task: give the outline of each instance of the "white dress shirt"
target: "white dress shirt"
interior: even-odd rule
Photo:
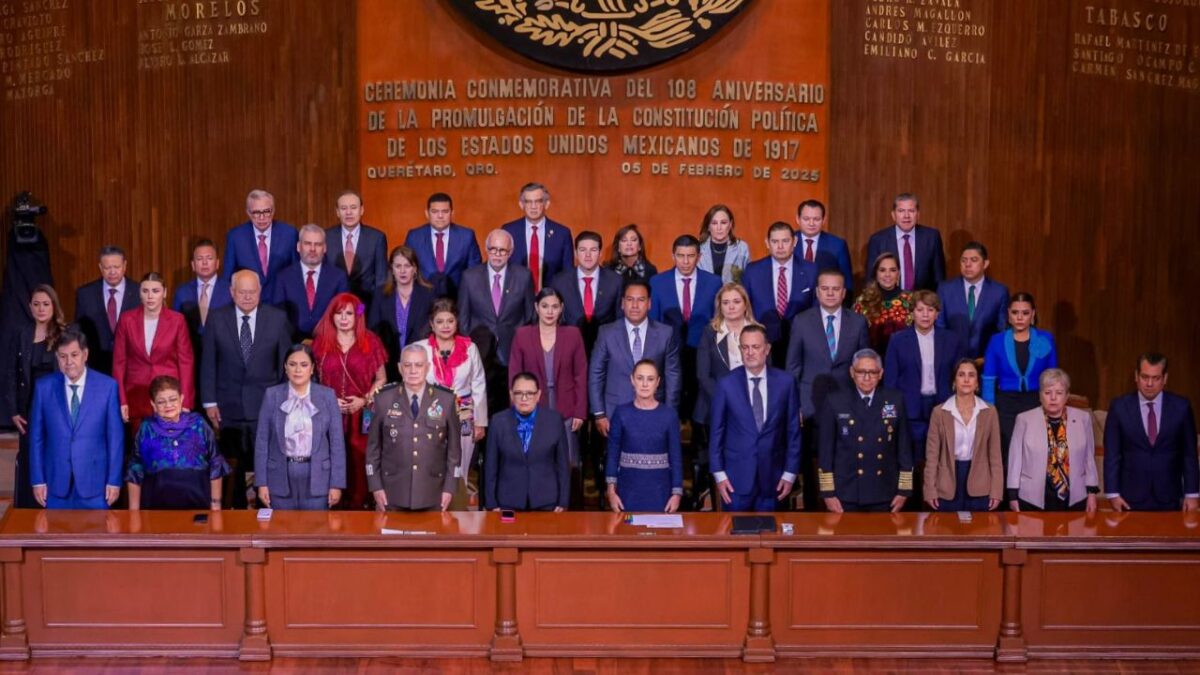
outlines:
[[[914,269],[914,274],[917,266],[916,225],[911,231],[906,232],[897,225],[894,226],[896,238],[898,265],[900,274],[900,287],[904,289],[906,281],[904,274],[904,266],[903,262],[904,250],[904,236],[909,235],[908,241],[911,249]],[[915,279],[913,283],[915,288]]]
[[[769,406],[767,369],[765,365],[760,372],[755,374],[746,369],[746,382],[748,398],[753,408],[755,384],[752,378],[761,378],[758,384],[764,404],[764,415],[769,418],[770,414]],[[727,472],[718,471],[713,474],[715,483],[720,483],[728,480]],[[781,480],[791,483],[795,482],[796,474],[785,470],[781,475]],[[765,419],[755,423],[765,424]]]
[[[800,244],[799,257],[805,259],[808,248],[808,242],[812,241],[812,245],[814,261],[819,251],[819,242],[821,234],[819,232],[818,234],[811,236],[804,234],[800,234]],[[776,277],[778,273],[776,270]]]
[[[261,231],[252,225],[253,235],[253,248],[257,258],[257,249],[260,236],[265,235],[265,242],[269,258],[271,247],[273,224],[273,220],[269,226],[264,230]]]
[[[985,277],[981,277],[977,282],[973,283],[970,282],[964,278],[963,281],[963,287],[964,299],[969,303],[970,295],[970,290],[973,286],[975,289],[975,300],[977,308],[980,301],[983,282],[984,284]]]
[[[583,280],[590,277],[594,306],[597,299],[598,299],[599,267],[593,269],[590,273],[585,271],[581,268],[577,268],[577,283],[579,291],[579,296],[582,301],[585,296],[585,291],[586,285]]]
[[[71,385],[77,385],[77,394],[82,405],[86,383],[88,369],[85,367],[79,379],[73,382],[68,378],[64,376],[64,390],[66,398],[68,413],[70,409],[70,403],[72,396],[72,389]]]
[[[447,257],[447,266],[449,263],[448,257],[450,249],[450,236],[451,228],[449,224],[446,229],[440,231],[430,224],[431,249],[436,259],[436,255],[438,238],[438,234],[441,232],[444,249],[444,253]],[[437,272],[436,269],[432,271]],[[355,243],[357,244],[357,239]],[[357,255],[357,247],[356,252]]]
[[[490,264],[486,266],[488,271],[487,280],[487,289],[490,297],[491,290],[495,281],[496,274],[500,276],[499,283],[502,292],[501,301],[503,300],[503,290],[505,287],[507,271],[507,264],[499,270],[492,268]]]
[[[343,225],[340,229],[341,242],[343,249],[343,254],[345,251],[345,243],[347,238],[349,238],[355,251],[356,258],[358,254],[358,249],[359,235],[361,231],[361,225],[357,225],[352,229],[347,228]]]
[[[778,281],[781,269],[784,269],[785,287],[786,294],[789,304],[792,293],[792,258],[785,263],[781,263],[772,257],[772,275],[771,279],[772,301],[772,306],[776,306]]]
[[[915,332],[917,337],[921,363],[921,382],[920,393],[924,396],[936,394],[937,390],[936,382],[934,329],[923,335],[918,328]]]
[[[955,421],[954,453],[956,461],[971,461],[973,457],[973,444],[977,429],[977,422],[980,411],[988,407],[987,403],[977,396],[974,399],[974,411],[969,422],[964,421],[956,403],[956,397],[952,396],[942,405],[942,409],[949,413]]]
[[[303,284],[306,285],[307,283],[309,272],[312,272],[314,288],[319,288],[319,281],[321,270],[321,264],[311,267],[305,263],[301,263],[302,274],[301,279]]]

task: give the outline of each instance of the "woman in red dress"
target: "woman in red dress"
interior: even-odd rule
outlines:
[[[365,463],[368,430],[370,423],[370,406],[375,394],[386,382],[385,367],[387,356],[383,342],[365,327],[364,307],[357,297],[349,293],[341,293],[333,299],[314,331],[313,350],[317,363],[317,375],[322,384],[333,389],[337,395],[343,419],[347,458],[347,487],[342,502],[347,509],[368,508]]]

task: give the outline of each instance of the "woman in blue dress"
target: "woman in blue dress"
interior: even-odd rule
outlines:
[[[661,377],[653,360],[643,359],[635,365],[631,378],[635,394],[634,402],[619,406],[614,413],[608,438],[606,477],[608,502],[613,511],[652,512],[677,512],[682,496],[683,472],[679,417],[674,409],[655,398]]]

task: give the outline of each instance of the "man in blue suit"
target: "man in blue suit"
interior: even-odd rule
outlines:
[[[262,301],[269,304],[277,301],[271,296],[279,272],[297,261],[297,232],[290,224],[274,220],[275,202],[273,195],[265,190],[255,189],[248,194],[246,201],[246,210],[250,220],[235,227],[228,232],[225,244],[225,254],[222,277],[228,283],[234,273],[244,268],[258,273],[263,294]]]
[[[512,236],[514,242],[513,261],[529,268],[533,278],[535,294],[558,273],[572,266],[572,234],[569,228],[548,218],[546,213],[550,204],[550,193],[544,185],[532,181],[522,187],[519,194],[519,204],[524,213],[524,217],[505,224],[502,228]]]
[[[751,325],[742,329],[739,341],[743,365],[733,370],[718,383],[712,406],[709,462],[718,494],[728,511],[774,511],[777,502],[788,497],[800,469],[801,447],[799,412],[800,402],[795,380],[787,372],[766,365],[771,346],[762,327]]]
[[[457,297],[458,290],[464,271],[482,263],[481,252],[472,229],[453,223],[453,199],[446,193],[435,193],[428,198],[426,211],[427,223],[412,229],[406,234],[405,245],[415,252],[422,276],[431,283],[436,297]]]
[[[382,231],[362,223],[364,208],[361,197],[357,192],[346,190],[336,200],[336,210],[339,224],[326,229],[326,260],[348,274],[350,292],[354,293],[366,307],[370,306],[374,296],[388,279],[390,273],[387,254],[387,237]]]
[[[276,305],[285,311],[290,324],[295,327],[294,340],[298,342],[312,337],[313,331],[324,314],[331,300],[338,294],[349,292],[349,283],[345,272],[326,260],[325,230],[314,224],[306,224],[301,229],[298,247],[300,262],[286,268],[279,273],[273,295]]]
[[[777,221],[768,228],[767,237],[768,257],[749,263],[743,275],[742,282],[749,296],[754,317],[766,330],[767,339],[773,346],[773,365],[781,368],[786,362],[792,319],[813,305],[818,266],[795,256],[796,236],[788,223]]]
[[[818,271],[834,268],[841,271],[845,280],[845,290],[852,298],[852,264],[848,245],[844,239],[825,231],[827,220],[825,205],[818,200],[810,199],[799,204],[796,219],[797,255],[807,262],[816,264]]]
[[[127,262],[125,252],[117,246],[105,246],[100,250],[99,263],[102,277],[77,289],[75,301],[75,320],[82,332],[86,335],[92,351],[91,369],[111,375],[116,325],[121,313],[140,306],[139,285],[126,276]]]
[[[938,328],[947,328],[957,335],[967,357],[975,359],[982,357],[992,335],[1004,331],[1007,326],[1008,287],[985,276],[989,264],[987,248],[980,242],[972,241],[964,246],[960,259],[961,278],[946,280],[938,285],[937,292],[943,307],[937,322]]]
[[[198,350],[209,312],[232,303],[229,283],[218,275],[220,264],[220,259],[215,242],[203,238],[192,248],[191,268],[196,277],[182,283],[173,291],[173,309],[185,315],[193,341],[193,346]],[[200,359],[196,358],[197,365]]]
[[[30,431],[30,474],[34,498],[39,504],[52,509],[107,509],[119,496],[124,465],[124,433],[116,382],[111,378],[87,367],[88,347],[86,335],[74,327],[67,327],[57,341],[56,354],[59,371],[39,379],[35,385]]]
[[[1139,357],[1135,380],[1137,391],[1115,398],[1110,405],[1104,432],[1104,463],[1106,496],[1114,510],[1178,511],[1196,511],[1200,506],[1200,468],[1197,453],[1197,432],[1193,411],[1187,399],[1165,391],[1168,363],[1165,355],[1148,352]]]
[[[892,214],[894,224],[874,233],[868,241],[868,258],[866,264],[868,275],[878,256],[885,252],[889,252],[897,256],[901,274],[900,282],[902,290],[935,290],[945,277],[945,257],[940,232],[936,229],[918,224],[919,216],[919,203],[915,194],[901,193],[894,200]]]

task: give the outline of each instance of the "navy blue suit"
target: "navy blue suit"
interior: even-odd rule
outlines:
[[[902,394],[909,417],[909,432],[914,445],[914,460],[919,463],[923,460],[926,434],[934,403],[944,402],[953,393],[951,382],[954,375],[954,365],[962,356],[961,346],[956,335],[945,329],[934,328],[934,378],[936,390],[931,400],[925,402],[921,393],[922,375],[921,357],[916,328],[911,326],[894,334],[889,342],[885,358],[883,381],[885,388],[897,390]]]
[[[306,268],[300,263],[287,267],[279,273],[274,291],[275,305],[284,310],[290,323],[295,329],[295,337],[297,341],[311,337],[314,329],[322,317],[331,300],[338,294],[349,292],[349,283],[346,273],[327,261],[323,261],[317,276],[314,302],[311,310],[308,306],[306,290]]]
[[[344,232],[340,224],[326,229],[327,248],[325,258],[348,275],[350,291],[358,297],[366,307],[370,305],[374,297],[389,278],[390,273],[387,255],[387,236],[380,230],[360,223],[357,237],[353,269],[346,269],[344,249]]]
[[[622,297],[623,281],[621,275],[606,267],[598,267],[594,275],[593,290],[593,314],[590,322],[585,316],[582,295],[579,288],[577,268],[571,267],[561,272],[550,280],[549,285],[559,291],[563,298],[561,324],[574,326],[580,329],[583,339],[585,351],[590,354],[600,327],[623,316],[620,302]]]
[[[574,261],[572,232],[569,228],[546,217],[544,221],[544,249],[540,254],[542,273],[539,277],[540,286],[544,286],[560,272],[571,267]],[[528,252],[526,244],[526,230],[525,217],[504,224],[502,228],[513,237],[513,250],[511,262],[528,267]]]
[[[992,335],[1004,331],[1007,326],[1007,308],[1010,296],[1007,287],[986,277],[981,283],[976,300],[976,307],[973,320],[968,318],[967,293],[964,280],[960,277],[940,282],[937,292],[942,305],[936,324],[938,328],[947,328],[957,335],[967,357],[972,358],[982,357]]]
[[[784,349],[790,339],[790,324],[795,316],[814,305],[818,266],[795,256],[792,262],[789,300],[785,313],[780,317],[776,304],[777,280],[775,276],[773,258],[769,256],[749,264],[743,274],[742,281],[750,298],[754,318],[765,327],[768,342],[773,345],[774,357],[779,364],[786,355]]]
[[[845,239],[827,232],[822,231],[817,240],[816,249],[814,253],[814,263],[819,271],[830,269],[836,269],[842,272],[845,280],[845,287],[848,297],[853,297],[853,271],[849,247]],[[805,237],[802,231],[796,229],[795,234],[797,239],[796,257],[805,261],[806,244]]]
[[[47,485],[47,508],[107,508],[105,486],[120,487],[122,483],[124,452],[124,430],[116,381],[96,370],[88,369],[76,421],[72,425],[66,393],[66,376],[58,372],[43,377],[35,383],[30,429],[30,478],[32,486]]]
[[[941,236],[937,229],[918,224],[913,229],[916,239],[913,245],[915,279],[913,285],[913,290],[935,290],[945,277],[945,258]],[[896,226],[893,224],[873,234],[868,241],[868,258],[866,264],[867,275],[870,275],[871,267],[881,253],[889,252],[897,256],[898,267],[903,271],[903,257],[897,246],[896,233]]]
[[[518,423],[515,410],[510,408],[491,418],[484,461],[484,508],[500,508],[518,510],[551,510],[556,507],[568,508],[570,499],[570,461],[565,426],[562,418],[554,409],[538,406],[528,450],[524,448],[517,430]]]
[[[104,279],[98,279],[81,287],[76,292],[75,303],[75,321],[88,340],[89,350],[89,367],[111,376],[115,335],[108,323],[106,285]],[[140,306],[139,284],[126,277],[125,282],[125,289],[119,311],[122,313]]]
[[[722,284],[718,276],[696,268],[694,275],[693,299],[689,321],[684,321],[678,294],[676,290],[676,270],[672,268],[651,278],[649,282],[652,300],[649,315],[650,319],[671,326],[681,344],[694,349],[698,346],[703,327],[713,320],[715,298]]]
[[[297,248],[298,240],[298,231],[289,224],[279,221],[273,221],[270,232],[268,252],[268,270],[264,276],[258,254],[258,241],[255,228],[251,222],[247,221],[231,229],[227,234],[225,244],[225,253],[222,269],[222,278],[228,282],[234,273],[243,269],[248,269],[258,273],[262,291],[261,302],[273,304],[277,301],[272,295],[277,275],[285,268],[299,260]]]
[[[795,475],[800,471],[801,446],[799,412],[799,395],[795,379],[785,371],[768,366],[764,371],[767,387],[765,403],[766,422],[760,428],[755,419],[750,396],[746,368],[742,366],[733,370],[718,382],[712,404],[710,423],[709,455],[710,469],[713,473],[724,472],[734,488],[733,501],[727,508],[732,511],[755,510],[773,510],[776,499],[776,487],[785,472]]]
[[[172,308],[185,316],[193,342],[195,348],[199,348],[199,336],[203,336],[204,328],[200,321],[198,289],[196,278],[192,278],[178,286],[174,290]],[[229,282],[217,275],[210,283],[209,294],[209,312],[232,303],[232,296]]]
[[[433,226],[427,223],[410,230],[406,236],[405,245],[413,250],[417,256],[421,274],[433,287],[435,297],[456,297],[465,271],[482,263],[481,252],[472,229],[452,223],[447,230],[449,239],[444,256],[445,260],[444,272],[437,271]]]
[[[1158,423],[1158,435],[1154,444],[1150,444],[1141,415],[1141,396],[1136,392],[1118,397],[1111,402],[1104,432],[1104,459],[1105,493],[1119,495],[1135,510],[1179,510],[1184,494],[1200,494],[1200,471],[1198,467],[1196,426],[1193,411],[1187,399],[1164,391],[1162,395],[1161,410],[1155,410]]]

